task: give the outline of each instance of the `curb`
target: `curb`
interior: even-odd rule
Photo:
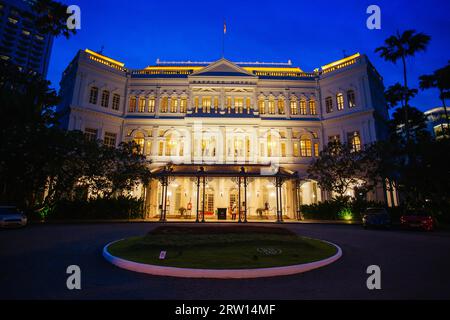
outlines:
[[[109,262],[117,267],[130,271],[157,276],[184,278],[228,279],[250,279],[272,277],[293,275],[303,273],[327,266],[339,260],[342,256],[342,249],[335,244],[327,241],[319,240],[334,246],[338,250],[336,254],[329,258],[319,261],[298,265],[282,267],[251,269],[229,269],[225,270],[209,269],[192,269],[186,268],[166,267],[139,263],[130,261],[113,256],[108,252],[108,248],[113,244],[124,239],[122,239],[107,244],[103,249],[103,257]]]

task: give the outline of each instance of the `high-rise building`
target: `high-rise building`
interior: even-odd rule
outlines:
[[[32,10],[32,5],[37,0],[0,0],[0,59],[7,60],[27,70],[35,71],[45,77],[47,73],[53,40],[53,36],[46,34],[42,34],[37,30],[35,21],[36,17]]]

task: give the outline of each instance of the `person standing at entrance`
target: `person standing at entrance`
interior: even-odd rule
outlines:
[[[233,203],[232,206],[231,210],[232,212],[232,220],[236,220],[237,208],[236,203]]]

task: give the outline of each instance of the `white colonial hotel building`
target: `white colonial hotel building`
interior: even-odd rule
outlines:
[[[236,220],[275,220],[298,219],[300,205],[318,202],[331,196],[319,189],[316,182],[307,179],[306,171],[310,163],[330,140],[337,139],[358,149],[385,136],[385,122],[388,118],[383,92],[384,88],[382,79],[365,55],[356,54],[309,72],[305,72],[290,63],[236,63],[223,59],[213,62],[160,62],[141,70],[130,70],[122,63],[90,50],[80,51],[64,73],[61,83],[62,102],[58,109],[66,114],[63,123],[66,129],[83,131],[89,139],[102,139],[106,145],[117,146],[120,142],[133,140],[141,146],[141,152],[151,161],[154,177],[151,184],[137,190],[135,195],[144,197],[148,219],[233,220],[233,213],[237,213]],[[368,198],[385,201],[385,193],[381,187]]]

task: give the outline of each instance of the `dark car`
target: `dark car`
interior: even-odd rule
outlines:
[[[0,228],[15,227],[23,227],[27,225],[27,217],[15,207],[11,206],[0,206]]]
[[[413,210],[409,211],[401,217],[401,226],[404,228],[417,229],[421,229],[427,231],[433,231],[435,227],[435,221],[432,215],[424,210]]]
[[[385,208],[367,208],[363,214],[362,223],[363,221],[363,227],[367,229],[368,228],[370,227],[389,228],[391,227],[391,219],[389,214]]]

